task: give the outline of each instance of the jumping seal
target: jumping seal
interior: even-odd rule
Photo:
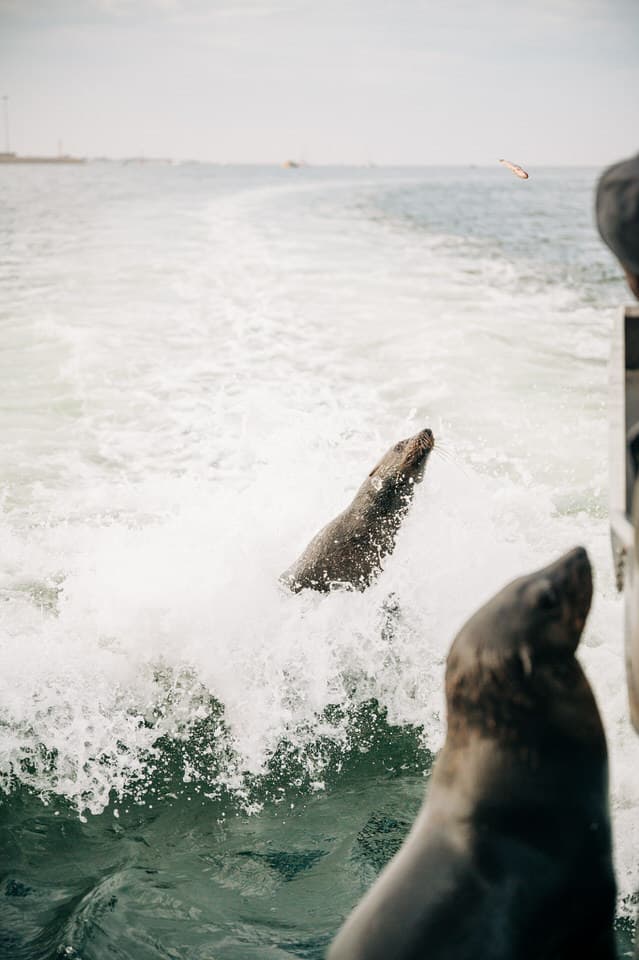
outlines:
[[[415,485],[421,482],[428,457],[435,443],[432,431],[427,428],[412,437],[400,441],[390,449],[373,469],[359,489],[350,505],[317,534],[297,561],[281,575],[281,581],[296,593],[305,588],[326,592],[337,586],[348,586],[363,591],[380,572],[382,559],[393,551],[397,534],[412,502]]]
[[[613,928],[616,890],[611,858],[606,741],[595,700],[575,653],[591,602],[593,578],[585,549],[577,548],[549,566],[509,584],[468,621],[454,641],[447,660],[446,681],[448,724],[446,741],[435,766],[426,801],[404,845],[342,927],[329,951],[328,960],[582,960],[611,960],[615,955]]]

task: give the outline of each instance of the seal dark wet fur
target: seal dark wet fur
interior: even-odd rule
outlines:
[[[591,570],[586,551],[579,547],[547,567],[508,585],[469,620],[451,646],[446,669],[447,740],[434,768],[427,799],[404,845],[345,923],[328,954],[329,960],[559,960],[611,960],[615,955],[613,925],[616,891],[611,858],[606,741],[594,696],[575,655],[592,597]]]
[[[358,491],[350,505],[315,536],[299,559],[280,577],[295,593],[307,587],[323,592],[343,585],[364,590],[380,571],[383,558],[393,551],[397,534],[411,504],[415,487],[423,478],[426,462],[435,442],[431,429],[425,429],[419,433],[394,445],[373,469]]]

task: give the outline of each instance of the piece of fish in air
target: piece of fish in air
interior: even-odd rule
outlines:
[[[503,165],[509,169],[517,176],[521,179],[528,179],[529,175],[522,167],[509,161],[504,159],[500,159],[499,162]]]

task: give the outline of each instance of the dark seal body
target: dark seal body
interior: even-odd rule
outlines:
[[[448,724],[446,743],[436,763],[426,801],[404,845],[339,932],[329,952],[329,960],[576,960],[609,960],[615,956],[613,925],[616,891],[611,858],[606,741],[596,704],[585,676],[574,655],[593,595],[590,567],[586,552],[580,547],[548,567],[510,584],[473,616],[455,639],[448,657],[446,677]]]
[[[433,431],[426,429],[415,435],[394,445],[373,469],[359,489],[350,505],[317,534],[297,561],[280,578],[295,592],[308,588],[326,592],[335,587],[344,586],[364,590],[380,571],[383,558],[393,551],[397,534],[412,502],[415,485],[422,481],[427,459],[434,445]]]

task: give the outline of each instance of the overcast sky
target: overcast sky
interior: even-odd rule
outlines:
[[[56,152],[59,139],[66,151],[84,155],[138,155],[250,162],[303,158],[312,163],[491,163],[502,155],[525,164],[604,164],[639,150],[639,0],[155,0],[0,0],[0,94],[9,96],[11,147],[19,152]]]

